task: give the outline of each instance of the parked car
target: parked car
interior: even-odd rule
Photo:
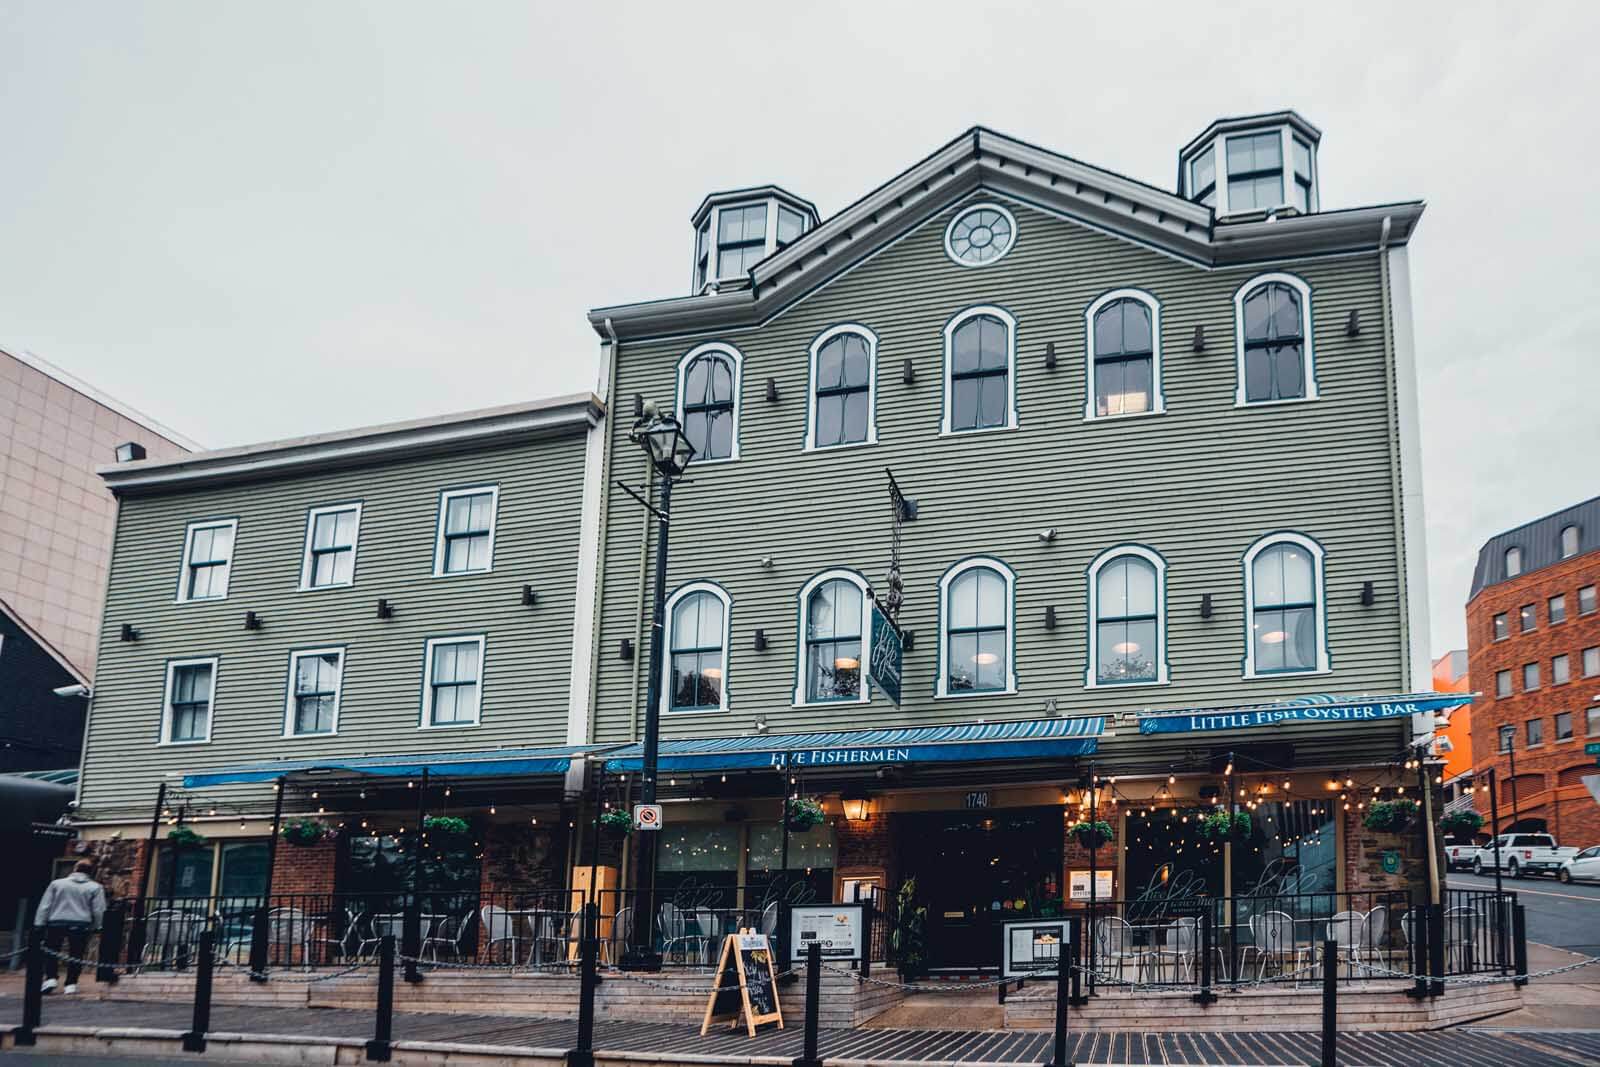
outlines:
[[[1452,870],[1471,868],[1480,848],[1475,842],[1445,842],[1445,853],[1447,869]]]
[[[1589,880],[1600,881],[1600,844],[1583,850],[1565,860],[1557,871],[1557,878],[1564,883]]]
[[[1511,878],[1520,878],[1527,874],[1554,874],[1559,870],[1565,860],[1577,854],[1578,849],[1570,847],[1558,847],[1553,836],[1543,833],[1514,833],[1503,835],[1478,850],[1472,861],[1473,873],[1478,874],[1495,869],[1498,843],[1498,858],[1500,866]]]

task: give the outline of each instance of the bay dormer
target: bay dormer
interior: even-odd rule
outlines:
[[[1317,153],[1321,132],[1291,109],[1270,113],[1216,120],[1180,151],[1178,195],[1212,208],[1218,219],[1244,215],[1282,214],[1291,210],[1304,215],[1320,210],[1317,174]]]
[[[746,283],[749,267],[788,245],[818,224],[819,219],[815,205],[777,186],[770,185],[708,194],[691,217],[695,235],[692,293],[699,294],[711,289]]]

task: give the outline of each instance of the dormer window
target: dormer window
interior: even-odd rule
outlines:
[[[1319,210],[1315,160],[1320,132],[1292,111],[1218,120],[1180,152],[1179,193],[1186,198],[1214,209],[1220,220],[1229,216],[1295,212],[1308,213]]]
[[[1215,161],[1215,148],[1208,147],[1190,163],[1190,187],[1196,191],[1191,198],[1207,207],[1214,207],[1216,202],[1215,183],[1216,174]]]
[[[718,278],[738,277],[766,255],[767,204],[763,202],[755,205],[725,208],[719,214],[717,246]]]
[[[723,288],[747,282],[749,269],[801,237],[818,223],[814,206],[774,186],[711,194],[694,213],[695,241],[693,284],[696,295],[706,291],[708,286]]]
[[[1231,211],[1267,210],[1283,204],[1282,138],[1277,130],[1265,133],[1227,138],[1228,202]]]

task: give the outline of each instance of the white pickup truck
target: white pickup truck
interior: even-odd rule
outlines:
[[[1473,842],[1456,842],[1447,840],[1444,846],[1447,868],[1451,870],[1472,868],[1473,862],[1480,850],[1480,846]]]
[[[1501,868],[1513,878],[1520,878],[1527,874],[1556,874],[1566,860],[1576,855],[1579,850],[1571,847],[1558,847],[1552,835],[1541,833],[1515,833],[1501,835],[1498,839],[1498,855]],[[1494,871],[1496,863],[1495,841],[1478,849],[1472,861],[1472,869],[1475,874]]]

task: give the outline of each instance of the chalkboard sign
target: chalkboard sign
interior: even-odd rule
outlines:
[[[701,1032],[705,1036],[713,1019],[731,1015],[730,1028],[737,1026],[742,1016],[746,1022],[748,1034],[753,1037],[758,1025],[775,1021],[781,1030],[783,1022],[776,989],[776,976],[773,952],[765,935],[748,931],[725,936],[714,975],[713,987],[708,996]]]

